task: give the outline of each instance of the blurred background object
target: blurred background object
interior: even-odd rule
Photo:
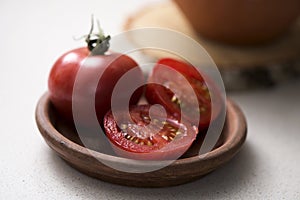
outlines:
[[[300,0],[226,0],[228,1],[220,0],[174,0],[183,12],[195,30],[201,35],[214,40],[231,44],[237,44],[241,45],[250,44],[259,44],[271,41],[283,35],[296,20],[300,13]]]
[[[137,28],[152,27],[166,28],[178,31],[194,39],[205,48],[218,67],[222,75],[227,90],[242,90],[255,88],[268,87],[287,80],[294,79],[300,76],[300,20],[299,16],[300,10],[300,1],[296,0],[290,0],[284,1],[280,0],[250,1],[239,0],[221,1],[205,1],[205,0],[193,1],[189,0],[185,1],[177,0],[175,1],[165,1],[152,5],[147,6],[130,15],[125,23],[124,30],[128,30]],[[146,50],[145,54],[155,58],[161,56],[162,52]],[[202,28],[211,33],[211,37],[203,33]],[[205,65],[200,58],[196,58],[200,65]],[[132,42],[135,43],[141,42],[131,37]],[[197,26],[201,26],[201,30],[198,30]],[[194,16],[194,20],[189,18]]]

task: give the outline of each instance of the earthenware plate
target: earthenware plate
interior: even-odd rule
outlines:
[[[221,166],[227,162],[238,152],[245,141],[246,137],[247,127],[245,118],[239,107],[231,100],[227,99],[227,111],[225,123],[222,133],[214,149],[208,153],[203,155],[198,155],[197,144],[193,147],[183,156],[169,165],[161,169],[155,171],[144,173],[131,173],[119,171],[111,168],[103,164],[100,160],[114,164],[136,165],[135,161],[128,159],[119,157],[115,155],[111,155],[86,148],[82,143],[76,132],[76,129],[67,123],[57,115],[54,108],[49,99],[49,94],[45,93],[40,99],[36,108],[36,119],[37,125],[43,137],[49,146],[62,158],[73,167],[86,174],[104,181],[123,185],[141,187],[163,187],[177,185],[192,181],[197,179]],[[233,177],[235,172],[230,172]]]

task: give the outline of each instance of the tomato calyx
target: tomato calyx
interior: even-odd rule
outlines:
[[[85,40],[87,44],[87,48],[88,48],[92,55],[104,55],[108,50],[110,46],[109,41],[111,39],[110,35],[106,36],[105,36],[101,27],[100,26],[99,20],[97,20],[98,32],[99,33],[93,33],[94,27],[94,19],[92,14],[91,23],[91,27],[88,35],[87,35]]]

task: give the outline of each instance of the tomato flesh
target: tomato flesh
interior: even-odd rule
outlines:
[[[197,134],[197,128],[188,123],[181,123],[171,118],[169,114],[166,120],[160,113],[154,113],[150,119],[149,113],[150,105],[139,105],[137,106],[130,106],[130,112],[131,120],[127,119],[122,111],[118,111],[117,115],[121,116],[120,121],[116,122],[112,111],[108,112],[104,118],[104,126],[106,134],[117,154],[124,157],[143,160],[154,160],[175,159],[182,155],[189,147],[195,139]]]
[[[149,77],[150,84],[147,85],[146,94],[147,101],[151,104],[161,104],[179,120],[183,113],[183,117],[194,124],[198,122],[198,126],[199,130],[203,130],[207,128],[212,120],[216,118],[220,111],[221,106],[217,90],[213,85],[213,90],[209,92],[207,84],[204,80],[203,74],[201,74],[192,66],[183,62],[168,58],[165,58],[158,61]],[[212,102],[216,109],[217,113],[212,117]],[[215,95],[214,102],[211,101],[211,95]],[[196,100],[192,100],[192,96],[196,96]],[[158,82],[162,84],[155,84],[150,82]],[[182,76],[178,75],[179,72]]]

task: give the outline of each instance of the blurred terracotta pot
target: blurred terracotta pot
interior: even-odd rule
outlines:
[[[181,9],[196,31],[207,38],[232,44],[256,44],[268,42],[284,34],[296,20],[300,13],[300,0],[174,0]]]

